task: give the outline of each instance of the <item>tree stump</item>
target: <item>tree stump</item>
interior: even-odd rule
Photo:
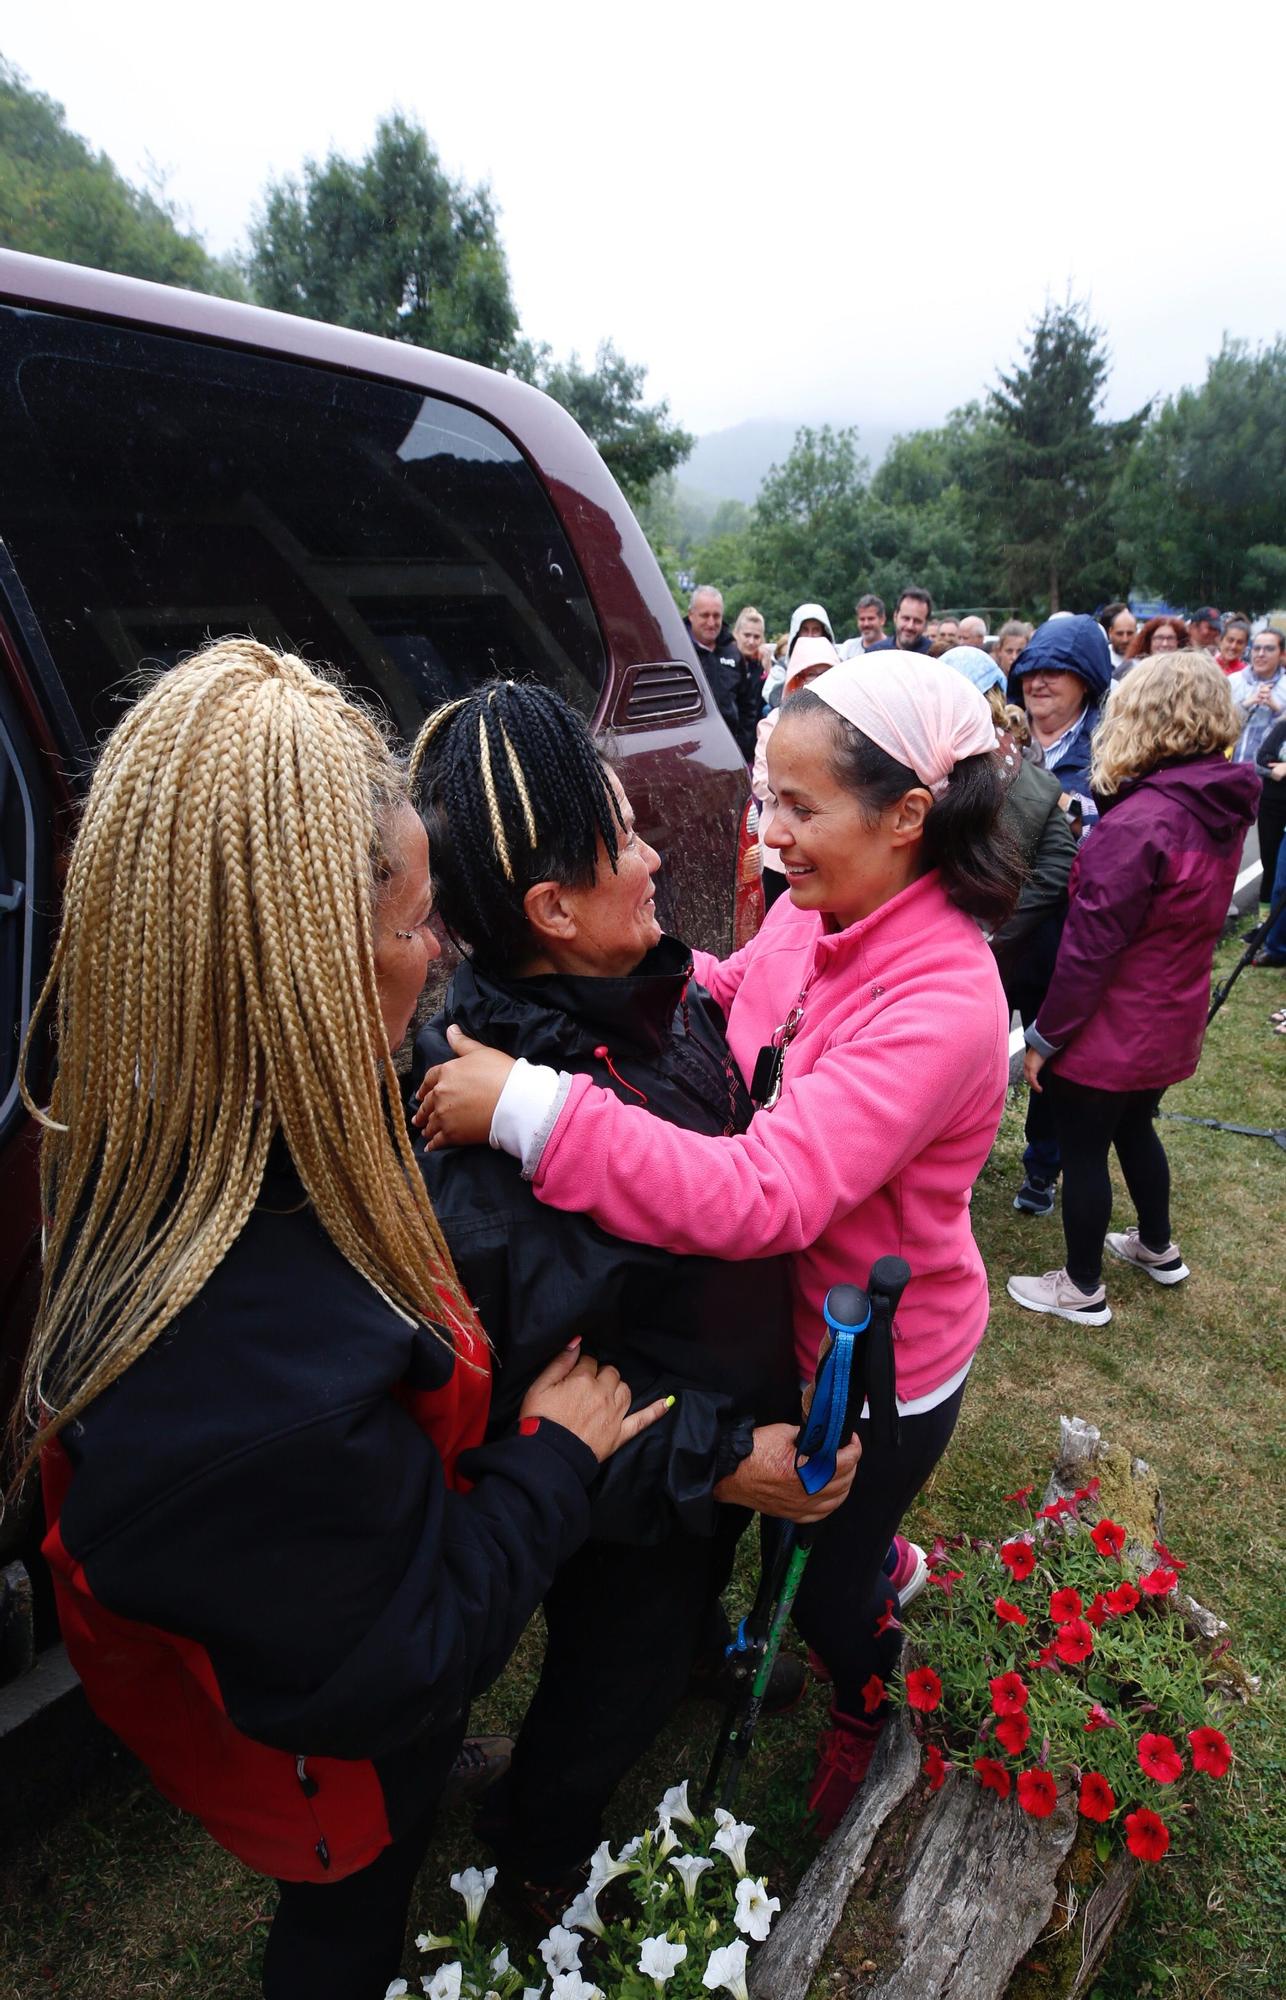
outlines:
[[[939,1792],[931,1793],[920,1776],[921,1751],[905,1712],[899,1710],[882,1738],[870,1771],[841,1827],[822,1849],[753,1965],[750,1987],[754,2000],[803,2000],[847,1909],[848,1919],[835,1973],[835,1990],[887,2000],[1076,2000],[1086,1993],[1130,1904],[1138,1865],[1122,1854],[1104,1872],[1095,1861],[1090,1833],[1080,1827],[1074,1795],[1065,1788],[1048,1820],[1033,1820],[953,1768]],[[1060,1449],[1043,1504],[1099,1477],[1102,1512],[1126,1527],[1134,1558],[1150,1567],[1164,1521],[1159,1490],[1148,1463],[1108,1445],[1092,1425],[1063,1417]],[[1206,1647],[1226,1636],[1227,1626],[1190,1599],[1180,1597],[1177,1606],[1196,1642]]]

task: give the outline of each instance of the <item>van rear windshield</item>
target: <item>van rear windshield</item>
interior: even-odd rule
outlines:
[[[353,687],[374,695],[408,735],[431,707],[493,677],[541,679],[591,715],[606,677],[604,644],[575,560],[540,479],[510,439],[477,411],[408,388],[168,336],[4,307],[0,312],[0,428],[6,456],[0,535],[82,732],[91,746],[118,718],[141,662],[171,663],[209,638],[240,632],[338,667]]]

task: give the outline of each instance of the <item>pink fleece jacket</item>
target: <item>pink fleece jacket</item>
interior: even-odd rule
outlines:
[[[866,1283],[873,1260],[886,1252],[905,1256],[913,1272],[896,1323],[897,1391],[904,1402],[928,1395],[964,1367],[981,1339],[988,1315],[988,1279],[970,1227],[970,1193],[999,1125],[1008,1077],[1008,1017],[994,960],[977,926],[948,900],[934,871],[843,932],[828,933],[821,917],[779,899],[753,942],[724,964],[698,952],[694,971],[727,1013],[730,1046],[744,1076],[802,994],[803,1020],[785,1056],[782,1096],[735,1138],[709,1138],[678,1129],[576,1077],[535,1172],[534,1190],[547,1205],[590,1213],[603,1228],[628,1239],[731,1260],[793,1252],[796,1347],[801,1374],[815,1367],[825,1292],[838,1281]]]

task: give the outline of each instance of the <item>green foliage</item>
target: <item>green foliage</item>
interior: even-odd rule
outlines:
[[[980,442],[976,504],[985,527],[996,537],[1005,597],[1017,602],[1042,602],[1049,613],[1070,604],[1089,608],[1114,591],[1118,580],[1112,487],[1128,450],[1137,442],[1148,414],[1147,407],[1122,422],[1108,423],[1101,415],[1110,363],[1100,329],[1090,324],[1084,307],[1069,300],[1059,307],[1049,303],[1032,330],[1024,361],[1001,378],[987,399],[988,426]]]
[[[1220,353],[1210,361],[1205,383],[1168,400],[1144,435],[1122,474],[1118,490],[1119,514],[1136,581],[1188,606],[1208,602],[1256,613],[1286,602],[1286,339],[1278,338],[1272,345],[1253,351],[1243,342],[1226,339]]]
[[[422,128],[396,113],[380,122],[369,154],[355,162],[333,153],[323,162],[306,161],[301,182],[289,178],[270,184],[251,232],[250,277],[257,300],[267,306],[421,345],[494,367],[506,367],[515,356],[518,322],[489,192],[449,178]]]
[[[551,362],[547,350],[528,350],[529,361],[518,370],[568,410],[595,444],[628,499],[637,507],[644,500],[655,482],[668,477],[693,449],[694,437],[670,421],[666,402],[648,406],[642,400],[647,368],[627,361],[609,340],[599,346],[593,371],[584,369],[575,353],[565,362]]]
[[[0,57],[0,241],[8,248],[178,286],[231,296],[245,296],[240,278],[232,264],[210,257],[198,237],[181,227],[175,210],[161,194],[138,190],[123,178],[105,155],[96,154],[67,126],[62,106],[31,88],[20,72]]]

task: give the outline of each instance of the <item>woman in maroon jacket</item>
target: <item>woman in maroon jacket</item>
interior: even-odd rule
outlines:
[[[1189,1276],[1170,1231],[1168,1160],[1153,1124],[1164,1089],[1194,1073],[1203,1038],[1214,948],[1227,913],[1246,831],[1255,816],[1260,782],[1251,765],[1229,765],[1226,754],[1240,727],[1225,678],[1205,653],[1182,652],[1148,660],[1119,682],[1095,741],[1091,778],[1105,816],[1085,841],[1070,874],[1068,914],[1048,994],[1027,1034],[1026,1075],[1031,1087],[1051,1095],[1064,1170],[1063,1222],[1068,1256],[1063,1270],[1008,1280],[1009,1295],[1028,1309],[1100,1326],[1111,1319],[1101,1272],[1103,1247],[1164,1285]],[[1107,1153],[1114,1146],[1136,1211],[1137,1227],[1108,1234],[1112,1203]]]

